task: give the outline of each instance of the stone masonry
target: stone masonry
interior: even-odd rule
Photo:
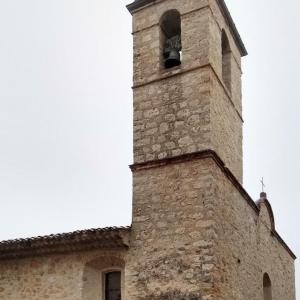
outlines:
[[[116,268],[124,268],[124,256],[126,252],[109,249],[109,251],[93,250],[95,251],[84,251],[76,253],[48,255],[19,259],[11,259],[0,263],[0,300],[40,300],[44,299],[67,300],[93,300],[100,299],[102,293],[101,274],[103,270]]]
[[[126,286],[128,293],[128,299],[147,299],[158,298],[178,290],[189,300],[191,295],[197,295],[196,299],[213,294],[213,271],[215,263],[214,248],[216,234],[215,209],[211,184],[213,180],[209,162],[199,160],[194,162],[174,164],[158,168],[134,171],[134,205],[131,244],[127,271]]]
[[[159,1],[155,4],[133,14],[134,63],[134,158],[136,163],[150,161],[208,149],[215,150],[242,183],[242,130],[241,85],[241,54],[215,1]],[[182,17],[182,27],[183,61],[180,67],[169,70],[164,69],[161,65],[160,52],[160,19],[163,13],[171,8],[179,11]],[[231,44],[232,78],[233,76],[231,93],[226,87],[222,79],[222,58],[221,39],[222,29],[226,30]]]
[[[194,299],[192,295],[198,295],[196,299],[249,300],[263,300],[262,280],[265,273],[269,274],[273,282],[273,299],[295,300],[294,273],[294,256],[277,233],[272,221],[273,215],[267,200],[262,198],[260,206],[256,205],[218,158],[213,155],[203,155],[200,160],[198,156],[188,159],[184,157],[158,165],[138,166],[134,171],[134,204],[132,234],[126,270],[126,299],[168,299],[166,295],[175,293],[179,289],[181,293],[176,299],[182,299],[181,295],[185,295],[186,299]]]
[[[133,17],[134,76],[133,80],[134,134],[134,162],[131,168],[133,176],[133,214],[131,227],[95,229],[41,237],[0,242],[0,300],[107,300],[105,294],[105,272],[121,271],[121,300],[295,300],[295,278],[294,261],[296,257],[276,231],[274,215],[266,195],[262,194],[258,202],[253,201],[242,186],[243,179],[241,69],[241,57],[248,54],[223,0],[135,0],[128,8]],[[165,70],[162,60],[162,46],[161,18],[168,10],[177,10],[181,18],[182,61],[180,66]],[[267,299],[264,284],[264,277],[270,278]]]
[[[134,63],[134,147],[133,184],[133,217],[131,243],[128,259],[126,282],[126,299],[247,299],[256,300],[263,299],[263,277],[266,272],[273,280],[273,299],[295,300],[294,281],[294,256],[271,225],[272,209],[263,217],[264,206],[269,204],[265,198],[259,208],[242,188],[242,140],[241,57],[247,54],[234,25],[228,15],[223,1],[209,0],[165,0],[161,1],[144,1],[144,5],[130,7],[133,19]],[[168,10],[177,10],[181,17],[182,65],[169,70],[161,62],[161,18]],[[228,41],[230,50],[226,55],[226,71],[231,74],[224,74],[224,63],[222,40],[224,33]]]

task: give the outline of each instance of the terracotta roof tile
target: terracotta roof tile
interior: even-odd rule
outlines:
[[[131,227],[108,227],[106,228],[102,228],[76,231],[68,233],[55,234],[30,238],[9,240],[0,242],[0,260],[23,257],[49,254],[56,253],[61,253],[97,249],[120,248],[129,248],[129,235]]]

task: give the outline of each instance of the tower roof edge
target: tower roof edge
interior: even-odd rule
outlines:
[[[239,33],[227,6],[224,0],[216,0],[225,19],[229,26],[235,40],[239,48],[242,57],[247,55],[248,53]],[[127,4],[127,8],[132,15],[135,11],[148,5],[155,4],[156,1],[157,3],[157,0],[135,0],[135,1],[128,5]]]
[[[246,48],[238,31],[232,17],[226,4],[224,0],[217,0],[217,2],[225,19],[229,26],[235,40],[238,46],[242,57],[248,55],[247,49]]]

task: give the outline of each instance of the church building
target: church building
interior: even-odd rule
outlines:
[[[128,227],[94,229],[40,237],[0,242],[0,300],[204,300],[295,300],[295,285],[294,254],[277,232],[272,209],[266,194],[262,193],[258,201],[254,202],[243,187],[243,128],[241,78],[241,59],[247,52],[231,16],[223,0],[137,0],[127,6],[133,18],[133,145],[134,161],[131,166],[133,185],[132,225]]]

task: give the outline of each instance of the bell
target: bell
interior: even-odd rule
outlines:
[[[168,56],[165,61],[165,67],[167,68],[171,68],[177,66],[179,66],[181,63],[180,57],[180,53],[177,49],[173,48],[174,49],[171,49]]]

